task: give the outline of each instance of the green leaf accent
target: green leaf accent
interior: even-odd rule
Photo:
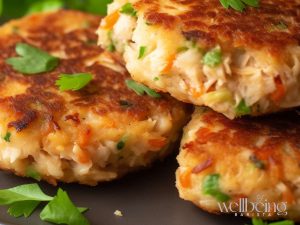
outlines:
[[[121,7],[120,12],[121,13],[135,17],[137,16],[137,12],[136,11],[133,7],[131,3],[127,3]]]
[[[26,201],[49,201],[53,199],[53,198],[43,193],[39,186],[36,184],[25,184],[27,185],[16,186],[18,187],[8,189],[0,190],[0,205],[9,205],[17,202]]]
[[[21,201],[23,202],[18,202],[11,204],[8,210],[8,212],[11,216],[15,217],[19,217],[23,216],[27,218],[28,217],[29,217],[38,206],[40,203],[40,201]]]
[[[144,57],[147,50],[147,47],[145,46],[141,46],[139,50],[139,52],[138,59],[142,59]]]
[[[251,108],[247,106],[245,100],[241,100],[237,107],[235,108],[235,112],[237,116],[242,116],[251,114]]]
[[[149,88],[142,84],[136,82],[132,80],[128,79],[127,81],[126,79],[126,84],[128,88],[132,90],[137,94],[141,96],[145,94],[145,93],[151,97],[156,98],[161,98],[161,95],[159,94],[155,91]]]
[[[221,3],[223,7],[228,9],[230,7],[238,11],[242,12],[246,7],[247,6],[255,7],[259,7],[259,0],[220,0],[220,4]]]
[[[6,60],[6,63],[12,66],[16,71],[29,75],[42,73],[51,71],[56,68],[59,62],[59,59],[50,55],[46,52],[40,49],[27,44],[22,43],[18,43],[16,46],[16,50],[17,54],[21,57],[16,57],[10,58]]]
[[[204,64],[209,66],[210,67],[215,67],[221,64],[222,60],[222,53],[220,48],[218,47],[215,48],[206,53],[203,58],[203,62]]]
[[[84,225],[89,225],[89,223],[87,219],[81,214],[80,209],[76,208],[72,201],[70,199],[67,193],[61,189],[59,189],[57,194],[53,199],[52,201],[48,203],[44,209],[42,211],[40,215],[40,218],[44,221],[50,222],[58,224]]]
[[[81,89],[91,82],[90,81],[94,78],[93,77],[92,74],[86,73],[80,73],[76,74],[61,74],[56,82],[56,84],[59,88],[61,91],[65,91],[69,90],[76,91]]]
[[[6,142],[10,142],[11,137],[11,133],[9,132],[7,132],[3,138]]]
[[[225,202],[231,199],[230,198],[230,197],[220,191],[219,184],[220,175],[218,174],[212,174],[205,177],[203,183],[202,187],[204,195],[210,195],[214,197],[217,201],[221,202]]]

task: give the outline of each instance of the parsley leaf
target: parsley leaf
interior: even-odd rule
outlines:
[[[217,201],[221,202],[225,202],[229,200],[230,198],[229,196],[221,192],[219,187],[219,183],[220,175],[218,174],[212,174],[207,176],[204,178],[203,187],[202,185],[203,192],[204,194],[213,196]]]
[[[19,217],[23,216],[27,218],[28,217],[29,217],[38,206],[40,203],[40,201],[21,201],[23,202],[18,202],[11,204],[8,210],[8,212],[11,216],[15,217]]]
[[[224,7],[228,9],[230,7],[236,10],[241,12],[245,9],[247,5],[253,7],[258,7],[259,5],[259,0],[220,0],[220,2],[222,5]]]
[[[24,74],[37,74],[51,71],[57,67],[59,60],[59,59],[50,55],[46,52],[42,50],[27,44],[23,43],[18,43],[16,46],[16,50],[17,54],[21,57],[15,57],[7,59],[6,58],[6,63],[12,66],[15,70]]]
[[[137,12],[133,7],[131,3],[127,3],[121,7],[120,12],[121,13],[129,15],[135,17],[137,16]]]
[[[210,67],[215,67],[219,65],[220,63],[221,65],[222,59],[222,53],[220,48],[218,47],[215,48],[209,51],[205,54],[203,58],[203,62],[204,64],[209,66]]]
[[[161,98],[161,95],[159,94],[155,91],[149,88],[142,84],[136,82],[133,80],[129,79],[125,81],[128,88],[132,90],[137,94],[141,96],[145,94],[145,93],[151,97],[156,98]]]
[[[40,217],[43,221],[51,222],[59,224],[81,225],[89,225],[89,223],[87,219],[79,212],[85,209],[80,209],[76,208],[70,199],[67,193],[61,189],[59,189],[57,194],[53,199],[41,212]]]
[[[117,150],[121,150],[125,147],[126,143],[127,139],[128,141],[128,136],[126,135],[124,135],[117,144],[116,146]]]
[[[92,74],[86,73],[80,73],[76,74],[61,74],[56,82],[56,84],[59,88],[61,91],[65,91],[69,90],[76,91],[81,89],[87,85],[93,78]]]

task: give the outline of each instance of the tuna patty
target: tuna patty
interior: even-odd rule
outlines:
[[[248,7],[242,12],[224,8],[218,0],[191,0],[187,1],[169,0],[155,0],[151,1],[139,0],[115,0],[109,7],[109,14],[102,22],[98,31],[100,44],[104,47],[118,52],[122,54],[130,73],[135,80],[143,83],[155,89],[168,92],[177,99],[197,105],[205,105],[232,118],[247,114],[252,115],[259,115],[294,107],[300,105],[300,86],[299,82],[300,66],[299,61],[300,57],[299,34],[300,23],[298,10],[299,2],[295,0],[261,0],[258,8]]]
[[[21,176],[31,176],[41,178],[53,184],[57,181],[72,182],[94,185],[99,182],[113,180],[133,170],[147,166],[156,159],[163,158],[171,151],[170,147],[178,138],[182,128],[189,116],[189,107],[163,94],[161,98],[154,98],[146,95],[140,96],[126,86],[125,81],[130,78],[127,72],[114,56],[102,50],[96,44],[97,37],[95,31],[100,21],[99,17],[89,15],[73,11],[62,11],[54,13],[33,15],[23,19],[11,22],[0,28],[0,130],[0,167],[4,170],[10,170]],[[25,75],[16,71],[12,66],[7,64],[6,59],[17,56],[15,48],[18,43],[26,43],[59,58],[59,64],[53,71],[34,75]],[[60,91],[56,84],[59,74],[73,74],[76,73],[91,73],[94,79],[85,87],[77,91]]]
[[[274,218],[284,217],[300,221],[300,143],[299,139],[300,133],[300,117],[297,111],[281,113],[259,118],[245,118],[232,121],[222,115],[205,108],[198,108],[194,114],[192,120],[185,129],[180,153],[178,157],[179,167],[177,171],[177,186],[181,198],[192,202],[204,210],[216,213],[227,213],[237,212],[239,216],[241,211],[244,216]],[[258,205],[257,210],[252,210],[251,202]],[[248,211],[244,206],[248,200]],[[224,205],[228,208],[233,207],[226,212]],[[260,210],[261,214],[256,214]]]

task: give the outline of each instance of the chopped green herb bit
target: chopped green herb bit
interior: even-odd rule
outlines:
[[[157,81],[159,80],[159,77],[156,77],[152,80]]]
[[[288,27],[286,23],[282,21],[279,22],[279,23],[275,25],[277,29],[282,30],[286,30]]]
[[[7,132],[3,138],[6,142],[10,142],[11,137],[11,133],[9,132]]]
[[[220,2],[222,5],[224,7],[228,9],[230,7],[238,11],[242,12],[246,7],[246,6],[257,7],[259,6],[259,0],[220,0]]]
[[[145,94],[145,93],[151,97],[156,98],[161,98],[161,95],[159,94],[155,91],[149,88],[142,84],[136,82],[130,79],[128,79],[127,81],[126,79],[126,84],[129,89],[133,90],[137,94],[141,96]]]
[[[138,59],[142,59],[145,55],[147,48],[146,46],[141,46],[139,50],[139,52]]]
[[[41,179],[41,175],[37,172],[33,166],[28,166],[26,170],[26,177],[29,177],[34,179],[38,181],[42,180]]]
[[[190,48],[184,46],[183,47],[179,47],[177,50],[177,53],[181,53],[186,51]]]
[[[116,146],[118,150],[121,150],[125,147],[126,143],[127,139],[128,141],[128,136],[126,135],[124,136],[123,136],[117,144]]]
[[[96,40],[88,39],[85,43],[88,45],[93,46],[93,45],[97,45],[97,41]]]
[[[133,104],[125,100],[120,100],[119,103],[122,107],[126,107],[127,108],[133,106]]]
[[[229,200],[230,198],[229,196],[221,192],[219,187],[219,183],[220,175],[218,174],[212,174],[205,177],[204,180],[202,187],[203,191],[204,194],[213,196],[217,201],[221,202],[225,202]]]
[[[61,74],[56,82],[56,84],[59,88],[61,91],[65,91],[69,90],[76,91],[81,89],[87,85],[93,78],[92,74],[86,73],[80,73],[76,74]]]
[[[58,224],[62,224],[83,225],[89,225],[89,223],[87,219],[82,215],[78,208],[76,208],[72,201],[70,199],[67,193],[61,189],[59,189],[57,195],[54,197],[52,201],[50,201],[42,211],[40,215],[40,218],[44,221],[50,222]]]
[[[209,66],[210,67],[215,67],[221,64],[222,60],[222,53],[220,48],[218,47],[214,49],[213,49],[205,54],[203,58],[203,62],[204,64]]]
[[[133,7],[131,3],[127,3],[121,7],[120,12],[121,13],[129,15],[135,17],[137,16],[137,12]]]
[[[27,44],[22,43],[18,43],[16,46],[16,50],[17,54],[21,57],[15,57],[7,59],[6,58],[6,63],[12,66],[16,71],[29,75],[42,73],[51,71],[57,67],[59,60],[59,59],[50,55],[46,52],[42,50]]]
[[[235,108],[235,112],[237,116],[242,116],[251,114],[251,109],[248,105],[247,107],[245,100],[241,100],[237,107]]]
[[[263,161],[259,160],[255,155],[251,155],[249,159],[250,159],[250,161],[254,164],[256,168],[264,170],[262,169],[265,169],[265,165]]]
[[[116,50],[116,48],[114,44],[112,43],[110,43],[107,48],[108,51],[111,52],[115,52]]]

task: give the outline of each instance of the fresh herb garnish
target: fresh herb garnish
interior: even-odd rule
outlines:
[[[139,50],[139,52],[138,59],[142,59],[145,55],[147,48],[146,46],[141,46]]]
[[[67,193],[61,189],[59,189],[56,196],[54,197],[52,201],[50,201],[42,211],[40,215],[40,218],[44,221],[50,222],[58,224],[62,224],[83,225],[88,225],[89,223],[87,219],[82,215],[79,209],[75,207],[75,206],[70,199]],[[81,209],[84,210],[86,209]]]
[[[230,198],[229,196],[221,192],[219,187],[219,183],[220,175],[218,174],[212,174],[205,177],[204,180],[202,187],[203,191],[204,194],[213,196],[217,201],[221,202],[225,202],[229,200]]]
[[[218,47],[215,48],[206,53],[203,58],[203,62],[204,64],[209,66],[210,67],[215,67],[221,64],[222,60],[222,53],[220,48]]]
[[[123,136],[117,144],[116,147],[118,150],[121,150],[125,147],[126,143],[127,139],[128,141],[128,136],[126,135],[124,136]]]
[[[235,108],[235,112],[237,116],[242,116],[251,114],[251,109],[248,105],[247,107],[245,100],[241,100],[237,107]]]
[[[238,11],[242,12],[246,7],[246,6],[257,7],[259,6],[259,0],[220,0],[221,3],[223,7],[225,7],[227,9],[230,7]]]
[[[145,93],[151,97],[155,98],[159,98],[162,96],[155,91],[149,88],[142,84],[136,82],[133,80],[129,79],[125,81],[128,88],[132,90],[137,94],[141,96],[145,94]]]
[[[288,27],[286,23],[282,21],[279,22],[279,23],[275,25],[276,28],[280,30],[286,30]]]
[[[80,213],[86,212],[87,208],[76,208],[65,191],[59,189],[57,194],[54,198],[43,193],[39,186],[36,184],[27,184],[25,185],[17,186],[17,187],[8,189],[0,190],[0,205],[5,205],[9,207],[8,212],[11,216],[16,217],[24,216],[25,217],[29,217],[38,206],[42,202],[49,202],[43,210],[40,215],[42,220],[52,222],[58,224],[86,225],[90,224],[89,223],[86,218]]]
[[[157,81],[159,80],[159,77],[153,77],[155,78],[152,80]]]
[[[92,74],[86,73],[79,73],[77,74],[61,74],[56,82],[56,84],[59,88],[61,91],[65,91],[69,90],[76,91],[81,89],[87,85],[92,79],[93,78]]]
[[[6,142],[10,142],[11,134],[10,132],[7,132],[3,138]]]
[[[114,44],[112,43],[110,43],[107,48],[108,51],[111,52],[115,52],[116,50],[116,48]]]
[[[176,51],[177,53],[181,53],[187,51],[189,48],[185,46],[181,46],[183,47],[179,47]]]
[[[251,155],[249,159],[250,159],[250,161],[254,164],[256,168],[264,170],[262,169],[265,169],[265,165],[263,161],[259,160],[255,155]]]
[[[22,43],[18,43],[16,46],[16,51],[19,56],[20,57],[15,57],[7,59],[6,58],[6,63],[12,66],[15,70],[24,74],[28,74],[29,75],[42,73],[51,71],[57,67],[59,60],[59,59],[50,55],[46,52],[40,49],[27,44]]]
[[[274,222],[269,223],[265,222],[261,219],[256,218],[252,218],[252,224],[255,225],[293,225],[295,224],[294,221],[288,220],[286,220]]]
[[[137,12],[133,7],[131,3],[127,3],[121,7],[120,12],[121,13],[135,17],[137,16]]]

